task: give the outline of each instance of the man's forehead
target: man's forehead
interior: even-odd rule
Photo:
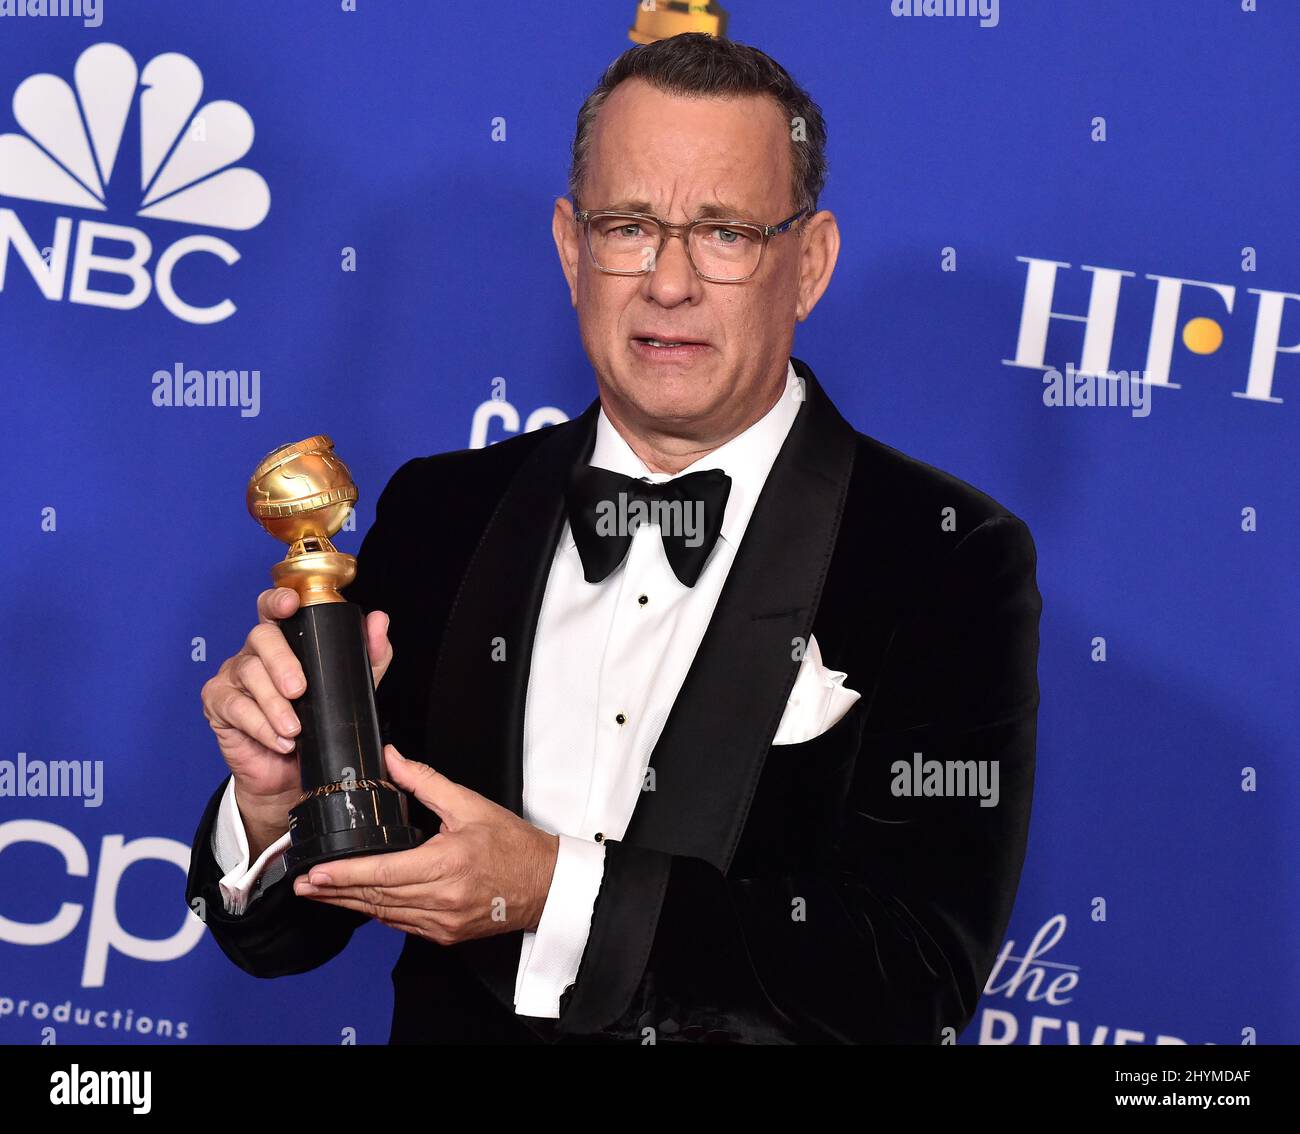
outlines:
[[[771,209],[769,198],[786,196],[791,157],[778,105],[770,97],[754,95],[723,98],[695,98],[664,92],[641,80],[630,80],[614,90],[597,117],[588,170],[589,207],[666,215],[667,208],[680,208],[687,216],[759,220]],[[770,115],[754,114],[758,106],[767,106]]]

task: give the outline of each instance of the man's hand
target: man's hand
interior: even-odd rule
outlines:
[[[257,599],[258,622],[237,654],[225,660],[202,690],[203,709],[234,779],[235,796],[248,839],[252,861],[288,829],[288,811],[302,798],[301,778],[294,737],[300,732],[300,722],[290,702],[299,698],[307,687],[302,667],[278,625],[297,611],[301,602],[296,591],[282,587],[264,591]],[[374,684],[378,686],[394,655],[387,637],[388,614],[372,610],[364,623]]]
[[[336,861],[317,866],[293,883],[297,894],[367,914],[386,925],[445,945],[520,929],[535,930],[540,920],[558,855],[559,837],[533,826],[510,811],[420,763],[405,760],[391,744],[384,749],[390,778],[441,818],[440,832],[416,849]]]

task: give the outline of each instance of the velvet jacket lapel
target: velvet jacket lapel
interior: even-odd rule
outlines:
[[[808,641],[836,539],[853,464],[857,434],[832,405],[805,362],[791,359],[797,374],[804,379],[806,398],[769,475],[707,630],[651,758],[657,787],[641,794],[624,842],[704,860],[726,874],[736,849],[766,755],[797,673],[796,640]],[[599,404],[597,399],[577,419],[554,428],[523,463],[489,522],[462,582],[443,637],[430,700],[427,750],[435,767],[486,796],[521,814],[523,725],[533,638],[556,544],[564,523],[563,483],[573,463],[591,459]],[[456,945],[511,1012],[521,934],[516,931]]]

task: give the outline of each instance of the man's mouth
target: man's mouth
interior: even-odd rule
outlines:
[[[633,341],[642,353],[660,356],[683,355],[698,353],[707,348],[707,344],[697,340],[681,339],[653,336],[634,336]]]

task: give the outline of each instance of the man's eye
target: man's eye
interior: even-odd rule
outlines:
[[[751,240],[750,234],[743,230],[729,228],[724,226],[707,229],[707,239],[723,247],[736,247]]]

